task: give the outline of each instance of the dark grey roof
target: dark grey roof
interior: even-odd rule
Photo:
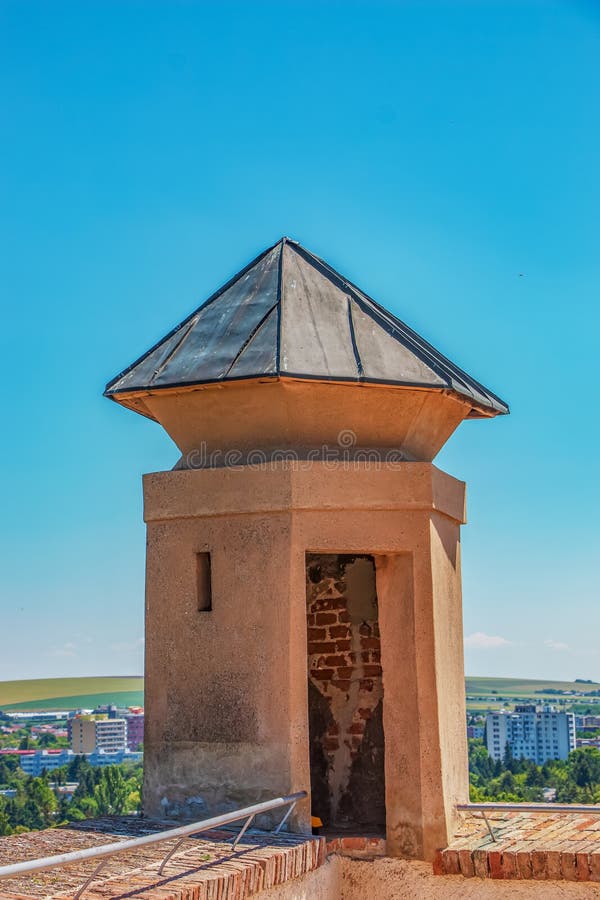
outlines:
[[[410,328],[298,243],[285,237],[256,258],[150,350],[108,384],[104,395],[125,404],[128,393],[266,377],[396,385],[452,391],[473,404],[473,415],[495,415],[509,412],[505,403],[447,359]]]

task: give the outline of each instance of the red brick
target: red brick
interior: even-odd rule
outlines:
[[[432,865],[434,875],[444,875],[444,867],[443,850],[436,850]]]
[[[577,881],[590,881],[591,879],[590,855],[585,852],[577,852],[576,855]]]
[[[365,677],[381,677],[382,673],[382,668],[378,665],[365,665],[363,668],[363,673]]]
[[[338,619],[337,614],[333,612],[320,612],[316,614],[316,625],[330,625],[336,623]]]
[[[467,849],[463,849],[458,851],[459,868],[462,875],[466,877],[474,877],[474,872],[473,860],[471,850]]]
[[[596,882],[600,882],[600,852],[594,852],[590,854],[590,860],[591,880]]]
[[[367,691],[372,691],[374,686],[372,679],[360,679],[360,690]]]
[[[350,628],[346,625],[331,625],[329,628],[329,636],[333,638],[344,638],[348,637],[350,633]]]
[[[351,683],[349,680],[345,680],[333,679],[331,682],[332,685],[341,691],[346,692],[350,690]]]
[[[362,649],[367,650],[380,650],[380,641],[378,638],[370,637],[361,637],[360,643]]]
[[[366,838],[355,836],[351,837],[343,837],[341,841],[342,849],[347,850],[366,850]]]
[[[337,672],[337,677],[341,679],[351,679],[354,673],[354,668],[345,666],[347,667],[338,667]]]
[[[320,598],[312,602],[309,608],[311,612],[318,612],[328,610],[338,610],[345,609],[345,603],[342,597],[330,597],[328,598]]]
[[[520,877],[526,879],[532,879],[531,854],[527,851],[519,851],[516,853],[517,859],[517,869]]]
[[[346,609],[340,611],[338,616],[339,622],[344,623],[350,623],[350,617]]]
[[[364,707],[359,707],[357,712],[360,717],[365,720],[369,720],[372,714],[372,710],[368,708]]]
[[[474,871],[475,876],[482,878],[489,878],[488,854],[486,850],[476,849],[472,851]]]
[[[313,614],[308,613],[310,614],[307,614],[307,622],[308,626],[314,626],[316,622],[316,616]]]
[[[446,849],[443,853],[443,866],[445,874],[452,875],[456,875],[460,874],[460,868],[459,864],[458,851],[451,849]]]
[[[561,850],[561,869],[564,880],[577,881],[577,863],[575,854],[571,851]]]
[[[504,851],[501,855],[501,866],[504,879],[517,878],[518,876],[518,868],[516,854],[511,851]]]
[[[323,739],[323,746],[326,751],[331,752],[336,752],[339,748],[339,742],[337,738],[333,737],[327,737]]]
[[[371,626],[364,621],[359,628],[359,632],[361,636],[370,637],[372,632]]]
[[[335,645],[337,651],[343,651],[350,650],[351,646],[351,641],[348,639],[344,640],[336,640]]]
[[[336,644],[332,642],[322,641],[317,642],[312,642],[308,644],[308,654],[313,655],[328,654],[336,651]]]
[[[325,664],[332,667],[345,666],[347,665],[347,661],[345,656],[341,655],[331,655],[325,657]]]
[[[553,850],[548,850],[546,853],[546,874],[548,880],[560,880],[562,876],[560,855],[559,851]]]
[[[545,851],[532,849],[531,856],[532,875],[535,880],[545,880],[547,877],[547,855]]]
[[[325,640],[327,637],[327,633],[325,628],[314,628],[308,627],[308,642],[315,641]]]
[[[334,669],[310,669],[310,676],[314,679],[321,681],[330,680],[334,674]]]

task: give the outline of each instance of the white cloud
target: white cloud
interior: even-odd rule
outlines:
[[[490,649],[509,646],[513,643],[502,636],[495,635],[491,635],[481,632],[475,632],[465,638],[465,647],[472,649]]]
[[[568,644],[560,641],[556,641],[552,639],[548,639],[544,641],[545,646],[552,650],[559,651],[566,651],[571,649]]]

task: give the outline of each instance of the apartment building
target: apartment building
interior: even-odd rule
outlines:
[[[89,716],[81,716],[73,719],[71,725],[71,748],[75,754],[90,753],[97,751],[112,753],[127,749],[127,724],[125,719]]]
[[[541,765],[549,759],[566,759],[576,745],[575,718],[572,713],[558,712],[552,706],[540,707],[533,705],[516,706],[514,713],[504,711],[488,714],[486,720],[486,742],[489,755],[495,760],[501,760],[504,756],[507,744],[509,746],[513,757],[530,759]]]
[[[4,755],[18,756],[20,766],[26,774],[37,777],[44,772],[49,772],[67,765],[75,759],[76,755],[71,749],[52,749],[39,750],[22,750],[8,749],[0,750],[0,758]],[[138,762],[142,760],[144,754],[137,752],[131,752],[127,750],[120,750],[115,752],[95,751],[85,755],[90,765],[101,767],[120,764],[124,762]]]

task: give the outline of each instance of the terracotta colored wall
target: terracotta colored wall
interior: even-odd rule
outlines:
[[[209,385],[190,391],[161,391],[144,397],[145,408],[162,424],[184,455],[183,465],[190,467],[224,466],[226,453],[234,454],[236,464],[244,462],[258,448],[270,459],[272,454],[288,449],[296,450],[302,459],[310,448],[338,447],[338,435],[352,432],[357,440],[353,450],[372,447],[403,451],[408,459],[431,460],[470,411],[470,404],[443,392],[365,384],[359,385],[283,380],[258,384],[253,381]],[[212,463],[206,458],[212,454]]]
[[[146,687],[147,715],[144,801],[147,813],[169,811],[179,817],[195,816],[310,786],[307,680],[306,552],[375,556],[384,691],[385,775],[388,852],[429,859],[446,842],[454,798],[467,800],[466,754],[455,730],[464,725],[463,659],[455,638],[461,627],[458,533],[464,510],[464,485],[427,463],[408,463],[392,468],[314,464],[309,470],[293,470],[281,463],[262,471],[239,468],[159,473],[145,477],[145,517],[148,524]],[[212,612],[199,612],[197,606],[196,553],[211,552]],[[309,803],[300,806],[293,821],[297,829],[309,827]]]

